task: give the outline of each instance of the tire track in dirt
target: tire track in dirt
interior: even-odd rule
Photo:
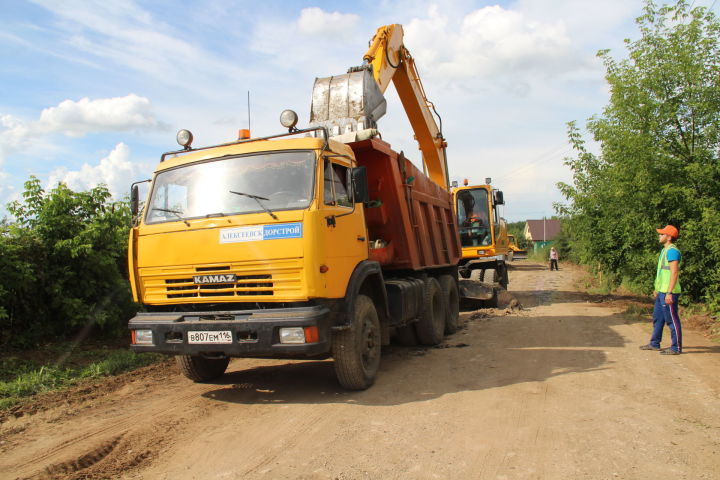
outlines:
[[[583,276],[569,267],[552,273],[541,266],[525,263],[511,270],[511,291],[526,308],[512,311],[490,310],[463,313],[465,328],[446,341],[465,348],[417,348],[391,347],[384,352],[380,375],[374,387],[364,392],[345,392],[337,384],[330,361],[241,360],[232,363],[227,374],[215,384],[194,384],[164,369],[150,379],[133,381],[110,395],[76,404],[76,412],[57,415],[61,408],[0,424],[0,432],[14,444],[0,454],[0,477],[15,478],[24,461],[42,460],[21,472],[30,478],[87,479],[292,479],[317,480],[470,478],[484,480],[510,479],[647,478],[671,475],[677,479],[712,479],[720,461],[720,398],[714,387],[719,365],[710,354],[664,358],[647,355],[636,348],[648,332],[577,290]],[[711,346],[700,347],[689,340],[688,352],[715,353]],[[669,383],[684,392],[682,398],[667,391]]]

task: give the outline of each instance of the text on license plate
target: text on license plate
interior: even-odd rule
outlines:
[[[232,335],[230,331],[188,331],[188,343],[193,344],[201,343],[202,344],[208,343],[213,344],[232,344]]]

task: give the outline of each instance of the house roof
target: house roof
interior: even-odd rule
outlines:
[[[555,239],[560,231],[560,221],[556,219],[542,219],[538,220],[527,220],[526,222],[530,235],[532,241],[547,241]]]

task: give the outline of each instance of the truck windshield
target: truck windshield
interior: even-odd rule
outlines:
[[[221,158],[176,168],[159,173],[154,180],[152,193],[146,215],[146,223],[159,223],[184,219],[247,213],[307,208],[312,200],[316,157],[314,151],[293,151],[289,152],[277,152]],[[243,196],[232,192],[243,192]]]
[[[488,204],[488,194],[486,189],[474,189],[472,190],[462,190],[457,195],[457,204],[458,220],[462,247],[481,246],[487,246],[491,244],[491,234],[489,221]]]

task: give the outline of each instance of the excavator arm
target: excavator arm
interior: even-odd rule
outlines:
[[[347,74],[316,79],[313,94],[310,125],[325,125],[335,136],[355,135],[367,128],[374,128],[378,119],[385,113],[385,100],[383,94],[392,81],[412,127],[421,151],[426,172],[431,180],[449,190],[449,180],[446,156],[446,142],[433,116],[434,106],[426,97],[414,60],[403,44],[403,30],[401,25],[393,24],[378,28],[363,59],[364,63],[359,67],[351,68]]]
[[[363,59],[368,64],[372,65],[372,72],[381,92],[385,92],[390,82],[394,84],[412,127],[419,145],[427,172],[431,179],[447,189],[449,185],[446,156],[446,142],[439,127],[435,122],[431,109],[435,106],[427,99],[413,58],[403,44],[403,30],[401,25],[393,24],[378,28]]]

